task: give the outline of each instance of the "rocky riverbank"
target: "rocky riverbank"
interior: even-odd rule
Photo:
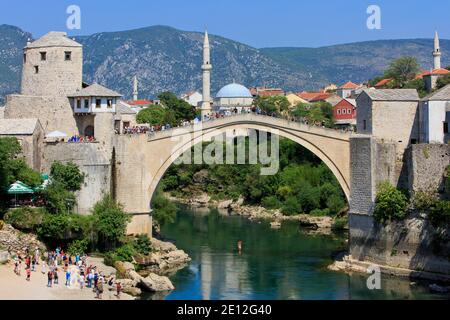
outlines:
[[[242,197],[236,201],[230,200],[224,200],[220,201],[212,200],[210,196],[204,193],[188,198],[173,197],[169,194],[165,194],[170,200],[196,208],[216,208],[220,210],[225,210],[229,213],[245,217],[253,221],[258,221],[263,220],[270,221],[272,228],[279,228],[284,221],[297,221],[301,229],[308,231],[308,233],[329,234],[332,232],[334,221],[333,217],[325,216],[313,216],[305,214],[301,214],[293,216],[286,216],[282,214],[280,210],[270,210],[260,206],[253,206],[245,205]]]
[[[152,251],[149,255],[143,256],[136,256],[133,263],[127,262],[116,262],[115,265],[117,272],[118,281],[122,284],[123,290],[126,293],[134,296],[138,296],[145,292],[168,292],[175,289],[172,283],[168,277],[174,274],[179,270],[184,268],[192,260],[183,250],[179,250],[174,244],[153,238],[151,240]]]
[[[350,255],[342,255],[340,259],[337,260],[332,264],[328,266],[328,270],[350,273],[350,274],[354,272],[367,274],[372,273],[375,268],[379,268],[380,272],[391,276],[422,280],[434,281],[442,283],[450,283],[450,276],[448,275],[428,272],[408,269],[385,265],[381,265],[368,261],[362,261],[356,260]],[[442,287],[435,284],[430,285],[430,290],[438,292],[438,289],[432,289],[438,287],[445,288],[449,288],[447,292],[450,292],[450,287]]]

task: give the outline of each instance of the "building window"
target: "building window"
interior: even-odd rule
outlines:
[[[66,51],[65,54],[65,61],[71,61],[72,59],[72,52],[68,51]]]
[[[85,109],[89,109],[89,99],[85,99],[84,102],[84,107]]]
[[[96,108],[101,108],[101,99],[96,99]]]
[[[40,55],[41,61],[46,61],[47,59],[47,57],[46,52],[40,52]]]
[[[107,99],[107,106],[108,108],[112,108],[113,104],[113,103],[112,99]]]
[[[363,120],[363,130],[366,130],[367,129],[367,125],[366,120]]]
[[[40,73],[39,72],[39,66],[34,66],[35,75],[36,74]]]
[[[341,110],[339,108],[337,111],[338,116],[339,115],[341,114]]]
[[[79,99],[77,99],[77,109],[81,109],[81,100]]]
[[[444,134],[448,134],[449,132],[448,122],[444,122],[443,125],[443,132]]]
[[[26,63],[27,61],[27,56],[24,52],[23,57],[23,62]]]
[[[351,109],[348,109],[347,112],[348,114],[352,114],[352,113]]]
[[[346,114],[346,109],[342,109],[342,114]]]

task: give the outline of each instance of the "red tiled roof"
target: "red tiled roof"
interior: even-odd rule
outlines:
[[[442,75],[449,74],[450,72],[450,71],[446,69],[441,68],[439,69],[435,69],[431,71],[425,71],[416,76],[416,79],[421,78],[428,75]]]
[[[350,81],[344,84],[344,85],[339,88],[341,89],[354,89],[358,88],[358,85]]]
[[[308,101],[318,96],[324,94],[321,92],[304,92],[306,91],[300,93],[296,93],[296,95],[303,99],[308,100]]]
[[[323,101],[327,99],[333,95],[329,93],[323,93],[321,94],[320,94],[316,96],[309,100],[311,102]]]
[[[377,84],[376,83],[374,87],[382,87],[386,85],[394,79],[391,78],[386,78],[388,79],[384,79],[380,80]]]
[[[263,97],[274,96],[284,95],[284,91],[282,90],[264,90],[257,93],[258,95]]]
[[[133,106],[148,105],[153,104],[153,101],[149,100],[134,100],[130,101],[127,101],[128,104]]]
[[[446,69],[441,68],[439,69],[435,69],[430,73],[435,74],[449,74],[450,72],[450,71]]]

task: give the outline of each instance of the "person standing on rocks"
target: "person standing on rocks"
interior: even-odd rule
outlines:
[[[118,281],[116,281],[116,295],[118,299],[120,299],[120,295],[122,288],[121,283]]]

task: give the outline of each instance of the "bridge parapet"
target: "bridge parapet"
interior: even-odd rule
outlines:
[[[340,139],[348,141],[353,133],[311,125],[301,122],[280,118],[256,114],[254,113],[244,113],[242,114],[234,115],[202,122],[197,124],[180,127],[171,128],[167,130],[156,132],[149,134],[148,142],[149,141],[164,139],[182,134],[192,133],[200,131],[205,131],[213,129],[220,129],[226,126],[237,124],[259,124],[267,127],[268,128],[282,130],[295,130],[301,132],[326,136],[329,138]]]

